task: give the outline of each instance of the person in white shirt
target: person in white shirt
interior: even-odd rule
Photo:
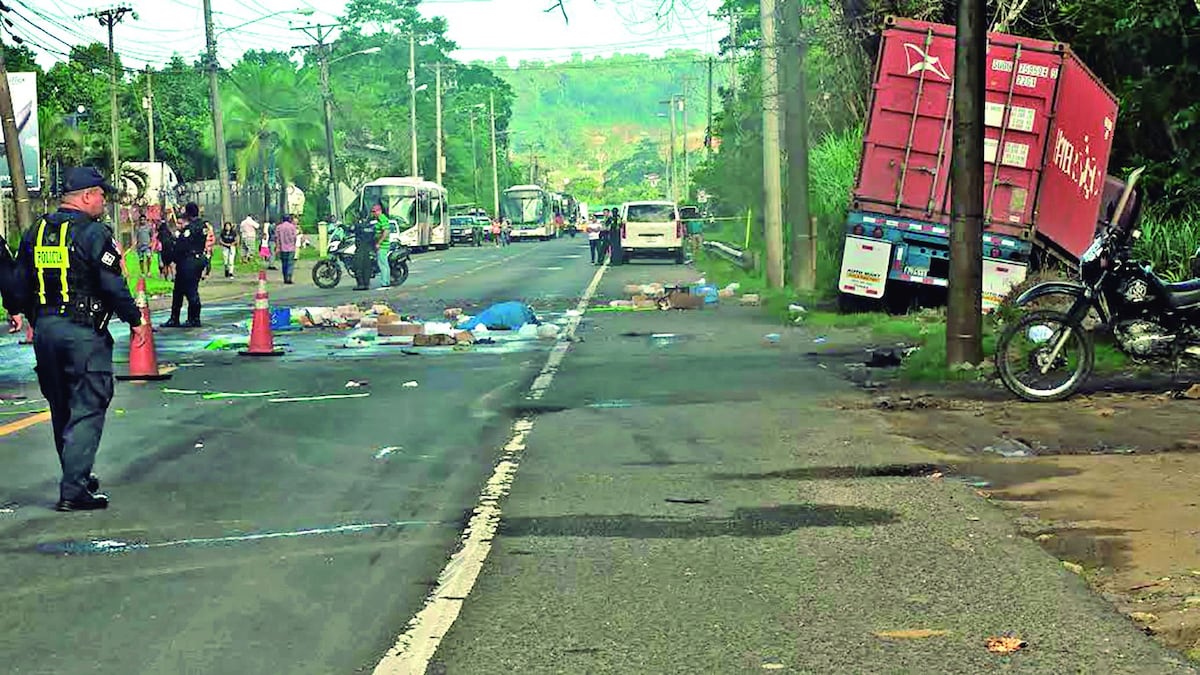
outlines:
[[[258,237],[259,224],[253,219],[252,215],[248,214],[243,221],[240,222],[239,227],[241,244],[242,262],[249,263],[257,252],[256,248]]]
[[[603,263],[604,253],[602,237],[603,225],[602,221],[598,220],[592,220],[587,223],[587,234],[588,238],[592,264],[597,265]],[[606,219],[609,211],[607,209],[603,212]]]

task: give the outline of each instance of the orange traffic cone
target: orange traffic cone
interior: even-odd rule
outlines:
[[[268,295],[266,285],[266,270],[260,270],[258,289],[255,296],[255,303],[252,318],[252,326],[248,350],[240,351],[239,354],[245,356],[279,356],[283,354],[283,350],[278,350],[274,347],[272,334]]]
[[[129,371],[127,375],[116,375],[116,379],[123,381],[155,381],[171,379],[171,373],[161,373],[158,366],[149,309],[146,297],[146,285],[144,277],[138,279],[135,302],[140,309],[142,322],[151,328],[147,333],[147,340],[140,346],[131,340],[129,355]]]

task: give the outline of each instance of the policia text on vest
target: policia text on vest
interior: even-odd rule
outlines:
[[[113,314],[134,328],[131,339],[136,346],[146,341],[148,330],[123,278],[118,247],[107,224],[95,220],[105,212],[105,194],[114,191],[95,168],[74,168],[66,172],[65,191],[59,211],[44,216],[24,235],[15,260],[22,282],[18,292],[27,318],[33,323],[37,378],[50,410],[54,439],[62,468],[58,510],[69,511],[107,508],[107,496],[98,493],[99,482],[91,473],[113,391],[112,337],[107,328]]]

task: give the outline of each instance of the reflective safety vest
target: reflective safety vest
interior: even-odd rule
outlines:
[[[46,219],[42,219],[39,223],[33,250],[33,260],[37,282],[38,304],[43,305],[52,304],[47,302],[47,280],[57,280],[57,288],[52,287],[51,294],[57,293],[62,298],[51,298],[57,302],[68,303],[70,300],[68,278],[70,263],[69,248],[67,244],[67,233],[71,220],[66,220],[59,225],[57,232],[52,228],[48,232]]]

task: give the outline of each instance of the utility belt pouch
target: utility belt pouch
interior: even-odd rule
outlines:
[[[66,307],[68,318],[74,323],[92,328],[99,332],[106,332],[112,313],[106,310],[103,303],[97,298],[86,296],[81,296],[72,299]]]

